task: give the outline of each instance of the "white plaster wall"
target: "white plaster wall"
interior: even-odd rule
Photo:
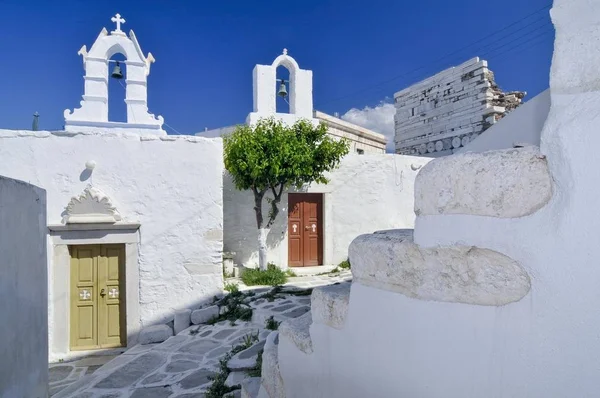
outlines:
[[[342,332],[314,324],[311,331],[315,357],[308,357],[292,347],[289,341],[280,341],[280,368],[288,392],[311,384],[319,387],[304,396],[322,397],[472,397],[597,397],[600,368],[600,318],[598,314],[600,267],[597,247],[600,216],[593,201],[599,196],[598,175],[600,160],[594,153],[600,145],[599,135],[600,81],[598,77],[600,32],[600,3],[583,0],[556,0],[552,12],[557,34],[551,77],[551,108],[541,136],[541,152],[546,155],[554,186],[552,198],[545,207],[526,217],[505,219],[464,214],[420,216],[416,221],[415,242],[424,247],[471,245],[500,252],[518,262],[531,276],[531,291],[519,302],[497,307],[444,303],[411,299],[400,294],[353,284],[346,323]],[[309,360],[312,365],[310,372],[303,367]],[[431,194],[443,194],[431,186]],[[292,366],[302,371],[293,373]]]
[[[431,160],[427,158],[387,154],[370,154],[360,155],[350,154],[344,158],[339,168],[331,173],[329,185],[313,184],[305,192],[323,193],[324,223],[324,262],[328,265],[334,265],[347,259],[349,243],[359,235],[382,229],[399,228],[412,228],[414,223],[414,181],[420,167]],[[253,194],[249,191],[237,191],[233,185],[229,176],[224,174],[224,219],[225,231],[224,250],[236,252],[235,263],[250,266],[258,265],[258,235],[255,218]],[[283,194],[281,210],[267,240],[268,248],[268,260],[282,267],[287,267],[288,254],[287,247],[287,195]],[[263,214],[268,214],[268,203],[263,202]]]
[[[196,306],[222,290],[223,197],[222,192],[222,140],[190,136],[143,136],[120,133],[95,133],[75,134],[0,130],[0,173],[36,184],[47,190],[49,224],[60,224],[63,212],[71,197],[80,193],[91,181],[111,198],[122,216],[125,223],[140,223],[138,252],[140,313],[137,321],[140,326],[168,320],[176,309]],[[50,282],[49,301],[60,301],[62,292],[54,291]],[[85,164],[89,159],[98,163],[91,176],[85,170]],[[49,267],[57,266],[50,259]]]
[[[540,145],[540,138],[542,130],[550,109],[550,89],[547,90],[528,101],[511,112],[464,147],[457,150],[455,153],[478,152],[483,152],[489,150],[494,150],[512,148],[514,144]]]
[[[24,397],[39,398],[48,397],[48,331],[47,314],[48,292],[46,258],[46,194],[43,189],[25,183],[0,176],[0,314],[2,314],[2,326],[0,332],[0,398]]]

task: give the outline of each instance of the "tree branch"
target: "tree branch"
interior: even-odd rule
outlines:
[[[279,212],[278,204],[280,203],[282,194],[284,189],[284,183],[280,183],[278,186],[278,193],[275,185],[270,187],[273,194],[274,198],[271,202],[271,209],[269,213],[269,219],[266,228],[270,228],[273,224]]]

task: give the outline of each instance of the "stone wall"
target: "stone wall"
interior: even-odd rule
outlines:
[[[222,177],[222,140],[187,136],[144,136],[122,133],[60,133],[0,130],[0,173],[36,184],[46,190],[48,203],[47,221],[49,225],[61,225],[66,207],[72,197],[80,195],[89,183],[103,191],[111,200],[123,219],[118,224],[129,225],[140,224],[139,230],[78,231],[75,225],[68,231],[59,230],[51,234],[49,249],[50,284],[49,297],[51,354],[68,352],[68,302],[65,298],[69,288],[63,260],[69,255],[64,242],[107,243],[125,243],[127,252],[128,324],[129,342],[135,341],[137,331],[141,326],[172,320],[173,311],[180,308],[191,308],[221,292],[222,284],[223,213]],[[92,172],[86,169],[87,161],[95,161],[96,165]]]
[[[349,243],[360,234],[397,227],[410,228],[414,225],[414,181],[419,169],[430,160],[426,158],[385,154],[370,154],[360,155],[350,154],[343,159],[340,167],[329,175],[330,183],[326,185],[313,184],[305,192],[324,193],[324,262],[328,265],[336,265],[347,258]],[[229,176],[225,174],[224,185],[224,202],[225,250],[235,252],[235,263],[254,267],[258,262],[257,252],[258,240],[252,192],[238,192],[233,185]],[[287,266],[288,257],[287,214],[287,195],[284,193],[281,205],[281,211],[268,237],[269,260],[283,267]],[[268,208],[265,200],[263,214],[268,214]]]
[[[48,297],[46,247],[46,194],[44,190],[26,183],[0,176],[0,310],[3,325],[0,330],[0,398],[20,397],[43,398],[48,395]]]
[[[487,61],[474,58],[460,65],[443,71],[395,94],[395,140],[397,153],[413,155],[425,155],[431,157],[447,156],[467,144],[509,112],[519,106],[525,93],[521,92],[503,93],[495,83],[493,73],[488,68]]]

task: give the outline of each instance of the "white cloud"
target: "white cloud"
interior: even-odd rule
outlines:
[[[381,102],[380,104],[374,107],[367,106],[361,109],[352,108],[340,117],[347,121],[385,135],[388,141],[387,148],[387,152],[395,153],[394,134],[394,120],[395,108],[393,104],[384,102]]]

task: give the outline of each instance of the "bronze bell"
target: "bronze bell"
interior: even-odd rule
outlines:
[[[122,79],[123,77],[123,75],[118,61],[117,61],[115,66],[111,75],[112,78],[118,79]]]
[[[284,81],[282,78],[280,86],[278,93],[278,97],[279,96],[283,98],[287,97],[288,94],[287,91],[285,83],[285,79]]]

